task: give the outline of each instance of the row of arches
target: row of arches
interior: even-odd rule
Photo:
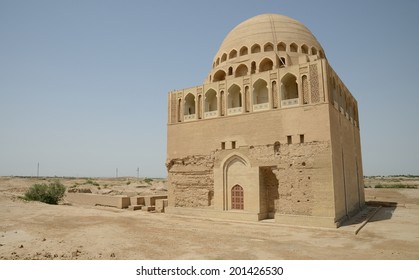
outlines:
[[[335,106],[343,114],[349,119],[352,119],[358,126],[358,115],[357,106],[355,101],[341,81],[332,74],[329,78],[331,90],[329,91],[330,93],[329,99],[331,104]]]
[[[269,41],[262,46],[256,43],[250,47],[250,53],[270,52],[275,50],[281,52],[293,52],[297,53],[297,52],[310,55],[315,55],[319,54],[320,58],[324,58],[324,54],[322,50],[318,50],[315,46],[310,47],[306,44],[298,45],[294,42],[288,45],[284,42],[280,42],[275,47],[274,44]],[[213,68],[217,67],[220,64],[226,61],[237,57],[238,56],[244,56],[249,54],[249,47],[243,45],[238,52],[235,48],[228,53],[224,53],[213,62]]]
[[[269,83],[263,79],[256,80],[252,85],[240,86],[236,84],[232,84],[227,90],[221,90],[218,92],[212,88],[208,89],[204,94],[194,94],[190,92],[186,94],[184,98],[179,98],[177,102],[177,116],[178,122],[182,121],[182,115],[186,117],[191,116],[191,119],[198,119],[210,117],[221,116],[237,113],[249,112],[261,109],[279,108],[279,102],[285,102],[290,100],[294,101],[293,105],[299,105],[299,89],[296,76],[288,72],[280,81],[280,96],[277,81],[272,81]]]
[[[231,66],[228,68],[227,72],[221,69],[215,72],[213,76],[210,75],[209,80],[213,82],[216,82],[225,80],[227,76],[241,77],[256,73],[257,71],[260,72],[270,71],[276,68],[281,68],[286,66],[286,61],[285,57],[277,57],[275,64],[272,59],[268,58],[264,58],[257,64],[255,60],[250,63],[246,64],[247,63],[242,63],[235,67]]]

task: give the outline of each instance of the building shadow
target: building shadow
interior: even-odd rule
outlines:
[[[367,220],[370,222],[376,222],[391,219],[395,210],[397,207],[397,202],[372,201],[366,202],[366,207],[361,211],[343,223],[341,226],[342,227],[361,224]]]
[[[370,218],[369,222],[376,222],[385,220],[389,220],[392,218],[393,214],[396,209],[398,204],[397,202],[377,201],[370,201],[366,202],[367,207],[377,207],[381,206],[381,208],[374,216]]]

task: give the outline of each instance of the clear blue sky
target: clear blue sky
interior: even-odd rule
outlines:
[[[117,167],[120,176],[136,176],[136,168],[140,167],[140,176],[166,177],[165,160],[166,155],[167,91],[200,85],[209,72],[213,58],[226,34],[239,23],[258,14],[267,13],[283,14],[299,20],[309,28],[321,43],[332,66],[358,101],[361,131],[364,175],[419,174],[419,1],[373,1],[367,0],[345,1],[328,0],[312,1],[239,0],[115,1],[41,1],[0,0],[0,175],[36,175],[38,161],[41,175],[60,176],[114,176]]]

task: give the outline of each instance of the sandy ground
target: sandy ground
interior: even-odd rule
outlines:
[[[205,259],[395,259],[419,259],[419,189],[366,189],[366,200],[398,202],[396,207],[383,207],[357,235],[353,234],[363,219],[354,219],[348,225],[335,229],[308,228],[277,225],[268,220],[260,222],[243,222],[175,216],[162,213],[151,213],[104,207],[90,207],[75,205],[49,205],[37,202],[27,202],[19,198],[29,186],[39,179],[0,177],[0,259]],[[67,179],[61,181],[68,187],[92,188],[93,192],[104,192],[110,195],[131,192],[142,194],[148,193],[165,192],[164,181],[154,181],[149,184],[126,179],[114,180],[94,179],[99,186],[86,183],[86,179]]]

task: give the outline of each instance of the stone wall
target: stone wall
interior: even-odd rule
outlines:
[[[72,193],[68,192],[65,196],[65,200],[71,203],[94,206],[107,206],[119,208],[127,208],[130,204],[130,197],[123,195],[112,196],[87,193]]]
[[[209,208],[213,208],[214,184],[213,168],[214,160],[213,156],[199,156],[195,155],[169,161],[167,165],[168,172],[169,192],[169,205],[177,207],[186,207]]]
[[[318,182],[322,185],[322,178],[318,177],[319,173],[327,171],[316,168],[318,156],[325,153],[330,154],[330,144],[326,142],[311,142],[298,144],[284,145],[281,147],[279,164],[277,165],[277,169],[273,171],[277,177],[279,186],[278,190],[279,196],[276,207],[278,213],[284,214],[301,215],[313,215],[313,209],[320,206],[328,199],[319,195],[313,187],[313,181]],[[323,185],[328,185],[325,181]]]
[[[318,214],[318,209],[333,207],[333,198],[332,187],[328,188],[331,184],[324,175],[330,172],[330,164],[325,163],[325,159],[330,158],[330,142],[315,142],[288,144],[276,144],[242,147],[234,150],[247,157],[253,166],[260,166],[260,207],[261,213],[275,213],[294,215],[309,215]],[[218,150],[207,156],[191,156],[180,159],[173,160],[168,163],[169,179],[170,186],[169,191],[169,205],[177,207],[208,208],[213,208],[214,182],[214,175],[213,170],[214,164],[218,165],[223,158],[233,150]]]

